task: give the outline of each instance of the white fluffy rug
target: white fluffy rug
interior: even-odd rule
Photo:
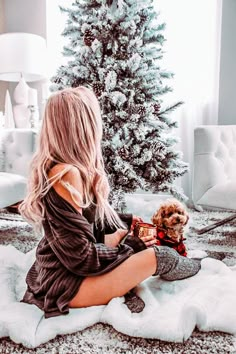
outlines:
[[[196,276],[181,281],[171,282],[164,281],[157,277],[151,277],[137,287],[137,293],[145,301],[145,309],[140,313],[131,313],[124,303],[124,298],[113,299],[107,306],[101,306],[71,310],[69,315],[56,317],[44,320],[43,312],[33,305],[24,304],[19,302],[25,290],[25,275],[35,257],[35,249],[25,254],[20,252],[15,247],[10,246],[0,246],[0,332],[0,337],[10,337],[15,343],[20,343],[29,348],[36,347],[60,334],[73,333],[99,322],[112,325],[117,331],[136,337],[155,338],[167,341],[182,342],[189,338],[195,327],[202,331],[210,331],[217,330],[233,334],[236,333],[236,267],[227,267],[222,261],[205,257],[202,261],[202,269]]]

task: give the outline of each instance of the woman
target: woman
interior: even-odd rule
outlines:
[[[52,95],[47,102],[37,151],[32,162],[27,195],[20,209],[22,215],[38,229],[42,230],[44,234],[36,250],[36,260],[26,276],[27,290],[22,301],[36,305],[44,311],[46,318],[68,313],[70,308],[76,308],[106,304],[113,298],[125,294],[139,283],[149,276],[158,274],[168,280],[182,279],[196,274],[201,267],[198,262],[180,256],[171,248],[154,246],[155,240],[149,237],[140,239],[131,235],[124,237],[139,218],[131,215],[118,215],[108,203],[109,187],[104,168],[101,150],[102,128],[102,121],[98,102],[93,92],[83,86],[75,89],[69,88],[58,92]]]

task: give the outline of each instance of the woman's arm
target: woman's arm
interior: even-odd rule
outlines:
[[[53,220],[53,215],[50,215],[48,209],[46,215],[48,226],[44,237],[48,238],[49,244],[55,254],[62,264],[69,270],[74,273],[82,276],[97,275],[107,271],[109,267],[120,263],[134,253],[132,248],[127,245],[119,245],[118,243],[112,247],[103,243],[97,243],[91,226],[82,214],[82,208],[79,206],[80,202],[79,196],[84,194],[81,187],[79,171],[73,166],[62,178],[62,183],[57,182],[54,186],[56,192],[63,198],[73,205],[78,212],[78,215],[72,212],[68,213],[65,220],[65,210],[56,205],[52,212],[57,213],[57,223],[55,224]],[[55,175],[65,166],[56,165],[48,177],[53,177],[53,171]],[[78,197],[75,204],[74,200],[77,195],[72,192],[79,191]]]
[[[129,229],[130,231],[133,220],[133,215],[130,213],[125,214],[123,213],[118,213],[118,215],[119,217],[128,231]],[[118,229],[114,226],[110,226],[105,220],[105,225],[104,230],[103,230],[105,234],[111,234],[113,233]]]
[[[110,247],[116,247],[118,245],[128,232],[128,230],[126,229],[119,229],[114,232],[115,233],[105,235],[104,241],[105,245],[109,246]]]
[[[50,239],[50,245],[57,257],[66,268],[79,275],[87,276],[93,274],[99,274],[104,271],[109,264],[115,262],[120,262],[121,258],[126,258],[130,255],[146,248],[146,245],[139,239],[132,236],[132,240],[128,240],[121,244],[119,243],[127,233],[127,230],[118,229],[112,234],[106,237],[106,242],[97,244],[91,226],[82,215],[82,210],[79,206],[80,201],[79,197],[74,204],[71,193],[71,188],[67,191],[68,185],[72,187],[72,192],[76,189],[82,197],[83,191],[81,187],[82,183],[78,183],[80,179],[79,171],[74,167],[62,177],[62,183],[57,182],[54,187],[57,193],[59,194],[75,207],[81,217],[72,215],[73,219],[73,230],[64,220],[64,215],[60,215],[62,223],[55,226],[51,223],[50,227],[54,237],[53,243]],[[54,173],[58,172],[54,166]],[[63,213],[59,207],[58,212]],[[71,231],[76,229],[76,232]]]
[[[109,247],[105,245],[90,241],[92,235],[92,231],[90,231],[90,225],[86,228],[83,220],[83,227],[80,227],[76,233],[71,232],[66,236],[60,237],[56,237],[50,244],[50,246],[57,257],[66,269],[79,276],[90,276],[103,274],[113,267],[119,264],[134,253],[133,249],[127,245],[119,245],[116,247]],[[57,226],[57,236],[59,230]]]

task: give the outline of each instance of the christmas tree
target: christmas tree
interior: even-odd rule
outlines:
[[[93,89],[101,105],[104,131],[102,144],[106,170],[108,174],[112,192],[122,201],[124,193],[130,193],[140,188],[154,192],[167,192],[179,197],[183,197],[182,192],[173,183],[175,179],[183,175],[187,170],[187,164],[182,161],[180,153],[176,149],[177,138],[173,136],[173,128],[177,128],[177,123],[169,114],[177,108],[183,102],[178,102],[168,106],[164,106],[164,95],[173,89],[165,82],[173,77],[173,73],[161,69],[161,61],[163,57],[163,50],[165,23],[159,23],[159,15],[154,9],[152,0],[75,0],[70,8],[61,8],[68,16],[66,27],[62,35],[68,38],[68,44],[63,49],[63,54],[69,57],[68,64],[60,66],[57,73],[52,79],[52,90],[58,90],[68,87],[75,87],[83,85]]]

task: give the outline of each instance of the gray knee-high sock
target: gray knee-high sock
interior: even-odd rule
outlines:
[[[157,267],[156,271],[154,275],[160,275],[162,279],[169,280],[178,280],[190,277],[194,275],[199,271],[201,267],[200,260],[196,260],[185,257],[179,255],[178,252],[173,249],[166,246],[154,246],[155,251],[157,259]]]

